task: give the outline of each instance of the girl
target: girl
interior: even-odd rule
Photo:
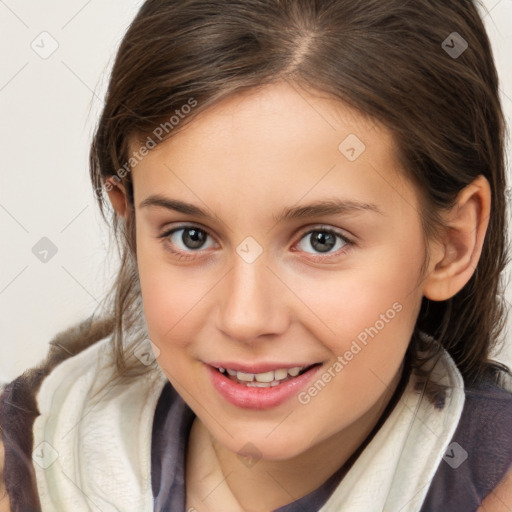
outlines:
[[[506,263],[504,125],[490,45],[475,5],[470,0],[148,0],[133,21],[117,53],[104,108],[91,148],[91,177],[104,215],[108,196],[122,260],[107,317],[94,317],[53,339],[47,360],[4,387],[0,403],[4,496],[1,511],[294,511],[499,511],[512,509],[512,397],[508,369],[488,358],[499,339],[505,318],[500,277]]]

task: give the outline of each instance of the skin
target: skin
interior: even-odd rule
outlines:
[[[490,206],[489,184],[480,177],[460,193],[456,207],[444,213],[447,226],[437,241],[426,241],[421,226],[419,194],[398,165],[394,142],[389,131],[341,103],[282,82],[232,96],[209,108],[174,136],[156,147],[132,170],[136,224],[137,260],[149,336],[160,352],[157,361],[169,379],[196,414],[188,445],[186,474],[187,506],[202,511],[267,511],[283,506],[314,490],[347,461],[372,430],[392,396],[401,375],[402,363],[418,314],[422,296],[442,301],[457,293],[471,277],[481,252]],[[243,410],[225,401],[211,385],[205,361],[278,361],[323,363],[319,376],[350,348],[351,342],[395,304],[401,309],[308,404],[301,404],[296,397],[268,410]],[[333,199],[371,204],[379,211],[364,210],[275,221],[283,209]],[[154,194],[184,201],[208,211],[210,218],[140,204]],[[185,225],[204,230],[209,235],[200,249],[187,248],[182,239],[183,230],[161,239],[162,233]],[[333,229],[352,242],[348,244],[336,236],[336,245],[325,254],[312,245],[311,230]],[[352,162],[337,147],[350,134],[355,134],[367,148]],[[117,213],[124,218],[133,213],[121,184],[108,193]],[[250,235],[263,252],[250,264],[237,253],[237,247]],[[257,448],[259,460],[249,468],[237,454],[248,442]],[[430,256],[426,270],[421,272],[426,253]],[[140,147],[132,140],[133,151]]]

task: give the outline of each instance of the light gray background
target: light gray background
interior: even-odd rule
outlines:
[[[0,268],[0,381],[12,379],[45,356],[48,342],[56,333],[91,314],[114,276],[117,261],[108,251],[107,231],[97,211],[88,177],[88,152],[92,131],[101,108],[109,70],[117,47],[127,26],[143,1],[111,0],[51,0],[43,2],[22,0],[0,0],[0,39],[2,62],[0,69],[0,170],[0,231],[1,235]],[[512,118],[512,0],[487,0],[483,3],[490,12],[484,18],[492,40],[500,76],[503,102],[508,121]],[[48,237],[59,251],[44,264],[33,254],[32,248],[43,237]],[[511,335],[498,358],[512,365],[512,342]],[[45,55],[53,46],[59,45],[50,56]],[[507,292],[508,303],[512,302],[510,286]]]

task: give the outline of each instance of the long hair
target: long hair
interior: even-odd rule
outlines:
[[[131,171],[148,149],[173,135],[212,104],[236,92],[284,79],[306,90],[319,91],[382,123],[392,132],[403,171],[420,192],[423,227],[426,237],[435,237],[441,226],[440,211],[452,207],[459,192],[481,174],[489,181],[492,195],[491,211],[481,257],[469,282],[450,300],[434,302],[424,298],[408,351],[411,362],[419,366],[435,354],[435,344],[424,341],[433,339],[450,353],[468,385],[479,381],[489,364],[492,350],[501,342],[506,316],[501,277],[507,262],[506,208],[504,147],[505,125],[499,97],[498,79],[490,43],[475,2],[467,0],[150,0],[143,4],[122,40],[113,66],[103,111],[95,132],[90,154],[90,174],[103,216],[113,228],[122,260],[111,294],[110,311],[114,318],[113,337],[119,371],[127,370],[125,336],[140,316],[140,291],[137,272]],[[109,176],[124,182],[132,208],[126,222],[109,209],[103,189]],[[141,152],[129,153],[129,140],[139,140]]]

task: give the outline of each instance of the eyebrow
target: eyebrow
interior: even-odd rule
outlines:
[[[377,205],[360,201],[332,199],[332,200],[317,201],[306,205],[284,208],[279,215],[272,217],[276,223],[288,220],[313,217],[325,215],[336,215],[354,213],[369,211],[384,215],[382,211]],[[181,213],[204,218],[211,218],[212,216],[205,210],[195,205],[175,199],[169,198],[159,195],[150,195],[139,204],[139,208],[150,207],[159,207],[175,211]]]

